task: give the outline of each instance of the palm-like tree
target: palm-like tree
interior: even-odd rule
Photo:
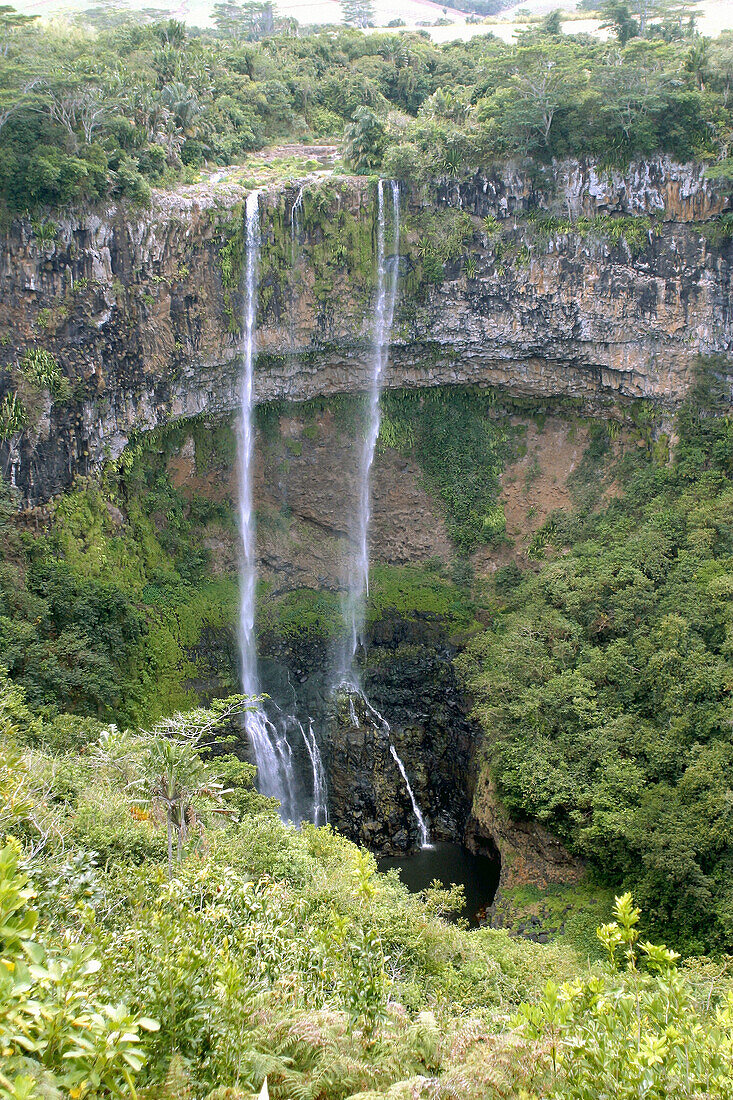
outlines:
[[[198,821],[197,803],[207,801],[211,813],[232,814],[223,797],[228,793],[217,775],[213,763],[202,759],[201,751],[212,747],[211,735],[224,724],[247,707],[248,700],[241,696],[234,696],[226,700],[219,701],[209,710],[198,710],[164,719],[147,735],[141,776],[130,785],[140,792],[140,800],[166,813],[169,878],[173,873],[173,838],[175,832],[177,863],[181,860],[190,827]]]

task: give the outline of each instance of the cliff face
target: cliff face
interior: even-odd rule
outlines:
[[[436,185],[430,198],[403,190],[401,285],[387,386],[429,386],[464,383],[501,386],[513,393],[574,396],[591,410],[633,397],[650,398],[672,408],[685,393],[696,354],[728,353],[733,345],[730,239],[709,232],[729,202],[704,179],[700,168],[658,161],[617,176],[572,163],[532,174],[512,167],[465,183]],[[241,265],[241,186],[214,184],[156,196],[151,210],[132,212],[120,208],[64,219],[53,227],[15,223],[2,239],[0,259],[0,396],[29,389],[20,369],[27,348],[48,348],[70,385],[62,398],[36,393],[25,430],[8,436],[0,446],[3,471],[32,503],[47,498],[108,457],[118,458],[132,434],[187,416],[230,412],[238,403],[241,301],[236,286]],[[258,401],[297,400],[364,389],[369,368],[374,198],[367,180],[307,180],[302,225],[290,225],[297,187],[272,189],[262,196],[263,247],[256,387]]]

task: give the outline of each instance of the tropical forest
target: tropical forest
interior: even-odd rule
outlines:
[[[724,0],[455,0],[220,0],[20,0],[0,7],[0,1100],[731,1100],[733,1086],[733,16]]]

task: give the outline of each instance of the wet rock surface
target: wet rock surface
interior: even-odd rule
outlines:
[[[500,800],[488,770],[480,769],[471,814],[466,831],[466,845],[470,851],[492,854],[498,847],[502,858],[502,869],[500,887],[511,888],[528,884],[544,888],[556,884],[569,884],[579,881],[583,877],[584,867],[580,860],[570,854],[558,839],[536,821],[512,819]]]
[[[323,644],[314,645],[306,640],[272,647],[260,657],[259,669],[262,691],[285,712],[296,716],[305,727],[312,720],[327,774],[329,822],[345,835],[380,855],[411,851],[419,846],[418,829],[405,785],[389,749],[392,743],[402,760],[419,805],[435,840],[462,840],[472,798],[472,761],[478,731],[467,718],[468,704],[457,684],[452,662],[455,651],[444,642],[438,622],[415,624],[392,620],[378,624],[382,644],[372,643],[362,658],[362,680],[367,701],[388,723],[390,732],[358,697],[353,709],[332,690],[331,655]],[[221,693],[221,682],[236,675],[237,657],[233,631],[208,631],[194,657],[205,672],[194,686],[204,698]],[[294,742],[296,770],[305,777],[304,788],[308,788],[310,767],[304,743]]]
[[[461,208],[475,220],[471,278],[458,260],[446,264],[442,281],[413,293],[401,286],[386,385],[415,387],[469,383],[498,386],[517,394],[571,396],[593,410],[632,397],[645,397],[672,408],[689,388],[696,354],[729,353],[733,345],[732,241],[711,245],[696,223],[718,216],[729,205],[697,167],[658,160],[615,174],[570,161],[536,175],[511,166],[466,183],[439,185],[428,209]],[[117,206],[60,220],[54,241],[37,242],[30,222],[15,222],[0,241],[0,398],[13,387],[13,375],[27,347],[42,346],[54,353],[71,388],[68,397],[41,410],[21,435],[0,444],[0,467],[29,503],[45,500],[108,458],[118,458],[133,433],[199,414],[218,415],[237,408],[240,369],[239,298],[222,283],[222,247],[240,215],[241,186],[157,194],[149,211],[133,211]],[[343,269],[326,303],[317,293],[314,272],[304,271],[287,304],[275,297],[260,319],[255,387],[258,402],[364,391],[370,371],[369,292]],[[640,246],[559,229],[532,248],[531,227],[516,219],[533,211],[560,217],[651,216],[659,219]],[[360,218],[373,217],[373,199],[367,180],[342,180],[336,201]],[[480,227],[486,214],[500,219],[505,246],[502,257]],[[272,192],[261,199],[266,231],[280,195]],[[424,197],[404,190],[406,211],[424,210]]]

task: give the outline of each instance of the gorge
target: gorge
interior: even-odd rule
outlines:
[[[502,0],[470,0],[471,16],[422,4],[435,27],[409,25],[421,3],[330,2],[324,27],[297,22],[305,7],[250,0],[178,0],[151,8],[127,1],[29,0],[0,12],[0,1100],[711,1100],[733,1097],[733,29],[724,0],[713,36],[700,34],[694,0],[602,0],[599,13],[535,10],[500,28]]]
[[[569,477],[582,463],[595,417],[617,425],[616,451],[636,447],[650,408],[649,446],[669,445],[675,412],[691,388],[698,356],[726,356],[732,344],[731,243],[714,232],[730,201],[696,167],[659,159],[619,173],[570,162],[531,172],[509,165],[468,181],[437,180],[429,193],[402,185],[401,210],[395,188],[360,178],[319,177],[254,192],[227,181],[155,196],[153,210],[138,222],[121,208],[60,222],[54,242],[38,242],[29,223],[15,222],[3,245],[1,327],[14,334],[1,385],[25,399],[32,417],[23,432],[2,440],[3,471],[32,515],[45,521],[47,501],[104,466],[144,456],[189,507],[212,516],[199,530],[208,578],[223,582],[237,575],[238,548],[231,520],[237,506],[243,550],[238,662],[226,599],[203,610],[190,637],[177,642],[174,699],[215,696],[241,675],[245,691],[271,697],[245,718],[264,792],[280,800],[286,819],[328,821],[377,852],[403,852],[429,841],[461,841],[502,862],[502,882],[573,882],[583,866],[543,824],[506,818],[477,757],[478,729],[452,661],[492,612],[463,595],[469,572],[488,577],[518,561],[527,566],[533,536],[570,498]],[[454,426],[486,433],[476,446],[491,490],[475,517],[458,515],[415,439],[452,418]],[[70,386],[66,399],[31,391],[19,367],[26,347],[47,347]],[[129,501],[119,500],[100,516],[106,537],[123,540],[130,529]],[[231,417],[240,403],[241,492],[233,475]],[[255,571],[263,607],[255,619]],[[365,619],[370,555],[374,576]],[[730,367],[716,368],[730,390]]]

